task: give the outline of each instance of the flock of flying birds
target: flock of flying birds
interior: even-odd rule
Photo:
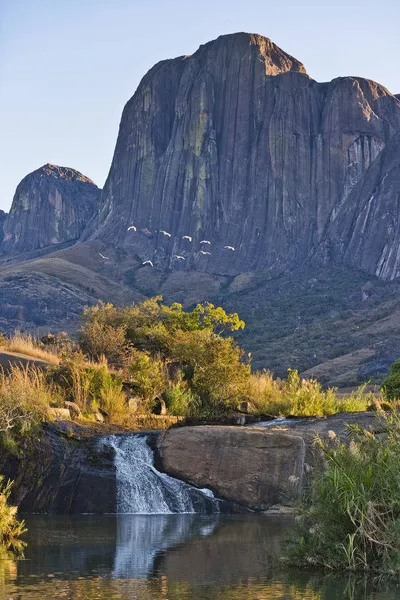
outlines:
[[[184,256],[178,255],[173,255],[173,259],[177,260],[182,261],[186,260]],[[201,240],[199,244],[203,246],[207,245],[211,246],[211,241],[207,240]],[[152,267],[154,266],[152,261],[149,258],[142,263],[144,265],[148,265]],[[159,232],[165,236],[170,238],[172,237],[170,233],[164,230],[159,230]],[[130,225],[126,231],[132,231],[136,232],[137,230],[136,225]],[[211,252],[200,249],[199,253],[203,255],[207,255],[211,256]],[[183,240],[187,240],[192,243],[192,237],[188,235],[184,235],[182,238]],[[225,245],[224,249],[234,252],[235,248],[229,245]],[[104,256],[103,254],[99,252],[100,257],[105,260],[109,260],[109,257]]]

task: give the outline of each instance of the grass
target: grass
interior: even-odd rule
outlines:
[[[322,451],[324,462],[321,472],[314,474],[310,487],[305,492],[299,511],[296,535],[288,542],[287,557],[290,562],[301,567],[317,567],[332,570],[377,573],[400,577],[400,455],[399,450],[400,428],[400,417],[397,412],[388,416],[381,414],[378,418],[385,433],[384,437],[375,435],[359,426],[347,427],[351,439],[350,444],[343,444],[335,439],[326,442],[316,438],[316,444]]]
[[[271,373],[266,371],[253,373],[250,377],[248,387],[246,391],[246,397],[254,407],[253,411],[278,416],[325,416],[341,412],[351,412],[364,411],[373,403],[374,394],[365,392],[365,385],[360,387],[354,392],[346,396],[337,396],[335,387],[324,390],[318,380],[301,378],[297,371],[289,369],[287,380],[275,379]]]
[[[3,350],[21,354],[55,364],[59,364],[60,360],[59,356],[55,353],[43,347],[39,341],[29,334],[24,334],[18,331],[17,331],[8,338],[4,337],[1,338],[0,351]]]

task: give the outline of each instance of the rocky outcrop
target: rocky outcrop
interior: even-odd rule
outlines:
[[[114,158],[102,196],[102,209],[83,234],[84,239],[98,237],[151,261],[162,269],[186,269],[231,275],[259,269],[281,272],[303,263],[325,239],[326,231],[336,214],[353,200],[353,191],[369,170],[392,137],[400,131],[400,101],[383,87],[371,81],[354,77],[338,78],[329,83],[318,84],[307,75],[303,65],[262,36],[239,33],[221,37],[201,47],[191,56],[161,62],[150,70],[123,111]],[[356,265],[374,274],[377,269],[375,257],[365,250]],[[392,278],[395,270],[379,269],[379,277]],[[336,262],[348,261],[344,250],[333,255]],[[369,245],[366,237],[361,243],[363,248]],[[378,177],[385,177],[381,169]]]
[[[65,426],[65,434],[55,425],[47,425],[39,440],[28,440],[20,459],[1,448],[0,455],[1,473],[14,481],[12,501],[17,504],[20,512],[71,514],[88,513],[104,514],[116,512],[116,486],[113,450],[98,443],[98,438],[92,437],[81,439],[77,435],[73,435],[73,423]]]
[[[188,427],[170,430],[161,433],[156,442],[159,454],[158,468],[170,475],[196,486],[209,488],[220,498],[251,509],[264,510],[280,501],[284,493],[297,493],[301,484],[304,466],[305,444],[301,437],[279,432],[270,433],[264,429],[204,426],[206,427]]]
[[[4,235],[3,228],[7,215],[3,210],[0,210],[0,245],[3,240]]]
[[[91,180],[73,169],[47,164],[26,176],[20,183],[17,188],[10,211],[5,220],[3,227],[3,238],[0,248],[0,253],[9,254],[31,251],[53,245],[75,240],[80,236],[84,228],[97,209],[100,196],[100,191]]]

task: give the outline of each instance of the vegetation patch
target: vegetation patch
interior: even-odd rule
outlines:
[[[317,438],[316,443],[323,453],[324,461],[323,467],[319,473],[314,474],[310,487],[306,490],[299,511],[299,519],[295,537],[288,543],[287,552],[289,561],[302,567],[315,567],[333,570],[359,571],[400,576],[400,455],[399,451],[400,429],[400,418],[398,414],[386,415],[382,413],[379,417],[385,435],[377,436],[359,426],[347,427],[351,439],[350,444],[342,444],[334,438],[327,442]]]

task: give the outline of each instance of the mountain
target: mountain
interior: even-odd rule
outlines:
[[[103,191],[74,170],[47,165],[27,176],[18,187],[10,214],[6,218],[0,260],[0,327],[7,331],[13,328],[74,330],[81,307],[99,298],[121,304],[161,293],[167,301],[177,300],[189,307],[198,301],[211,300],[239,313],[247,327],[237,338],[253,356],[253,366],[271,368],[281,376],[289,366],[318,376],[327,384],[350,385],[371,378],[379,379],[400,354],[400,98],[373,81],[355,77],[342,77],[320,84],[308,76],[303,65],[263,36],[240,33],[222,36],[200,47],[194,54],[160,62],[148,72],[123,110],[115,152]],[[154,267],[142,263],[151,259]]]
[[[10,211],[3,224],[3,240],[0,246],[0,254],[12,254],[30,251],[76,240],[80,237],[86,224],[98,208],[100,197],[100,190],[90,179],[73,169],[47,164],[28,175],[21,181],[16,190]]]
[[[339,211],[342,215],[364,201],[364,180],[371,166],[396,133],[400,133],[400,101],[385,88],[371,81],[355,77],[338,78],[329,83],[317,83],[308,76],[303,65],[262,36],[241,33],[221,37],[201,47],[191,56],[161,62],[148,72],[123,110],[116,148],[109,175],[102,193],[101,210],[83,234],[83,239],[100,239],[150,260],[160,268],[204,271],[220,275],[233,275],[263,269],[278,274],[298,266],[312,255],[326,257],[321,248],[330,238],[326,234]],[[334,262],[349,263],[374,275],[382,261],[383,243],[372,252],[365,250],[353,257],[350,235],[348,230],[342,244],[328,258]],[[393,249],[391,268],[378,271],[382,279],[394,279],[400,265]],[[376,177],[383,181],[390,166],[385,160],[375,163]],[[388,219],[380,233],[381,238],[390,238],[391,224]],[[392,146],[388,153],[396,152],[397,162],[400,157],[397,146]],[[368,247],[368,240],[362,236],[361,247]],[[212,244],[200,244],[205,239]]]

